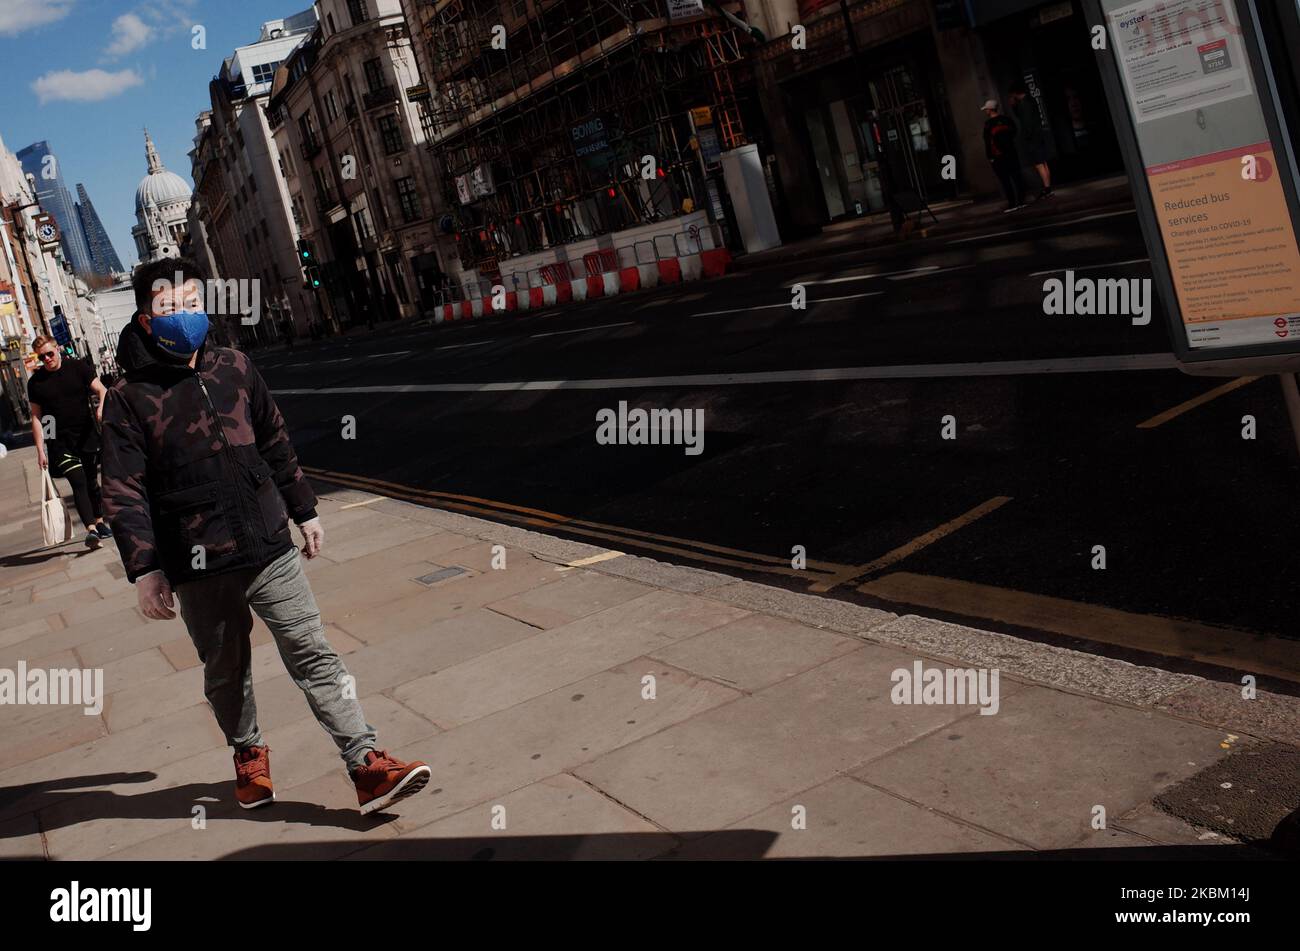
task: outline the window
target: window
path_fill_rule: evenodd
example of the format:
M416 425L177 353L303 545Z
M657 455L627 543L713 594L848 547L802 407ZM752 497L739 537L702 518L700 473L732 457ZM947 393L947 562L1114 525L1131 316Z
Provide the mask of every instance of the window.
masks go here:
M369 17L365 0L348 0L347 6L353 25L358 25L368 19Z
M304 145L315 145L317 140L315 126L312 115L309 110L301 116L298 121L299 122L300 134Z
M352 81L351 76L345 74L344 79L344 84L346 95L346 100L348 105L355 105L356 99L354 87Z
M389 226L387 213L380 196L380 192L377 189L373 191L373 206L377 211L381 228L386 230Z
M264 218L261 223L261 227L263 236L269 240L269 229L267 223Z
M395 184L404 221L409 223L421 218L421 209L419 197L414 180L410 176L397 180Z
M385 154L392 155L402 150L404 146L400 124L396 115L384 115L377 120L377 125L382 137Z
M328 24L329 32L331 35L337 32L332 13L328 13L326 18Z
M254 64L252 69L254 84L271 82L274 76L275 71L280 66L280 61L266 64Z
M328 181L321 168L313 168L313 177L315 182L318 201L322 207L326 207L332 203Z
M361 241L373 239L374 235L366 210L363 207L353 214L358 238Z
M339 116L339 111L334 91L332 89L325 94L324 101L325 110L329 123L337 120Z
M250 174L248 180L248 182L250 193L254 194L258 191L256 182L255 177Z
M377 58L365 61L363 68L366 82L368 90L373 93L378 91L386 85L382 69L380 60Z

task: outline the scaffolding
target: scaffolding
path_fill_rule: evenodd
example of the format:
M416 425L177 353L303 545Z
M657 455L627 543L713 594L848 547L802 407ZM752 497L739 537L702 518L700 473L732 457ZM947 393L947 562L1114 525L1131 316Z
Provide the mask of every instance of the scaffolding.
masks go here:
M705 6L695 18L674 21L663 3L631 0L452 0L428 5L418 30L432 66L427 98L420 102L426 140L441 170L447 208L455 209L440 224L457 238L462 267L491 275L503 259L675 216L699 203L703 188L698 139L693 139L689 111L708 106L721 151L746 143L737 90L746 34Z

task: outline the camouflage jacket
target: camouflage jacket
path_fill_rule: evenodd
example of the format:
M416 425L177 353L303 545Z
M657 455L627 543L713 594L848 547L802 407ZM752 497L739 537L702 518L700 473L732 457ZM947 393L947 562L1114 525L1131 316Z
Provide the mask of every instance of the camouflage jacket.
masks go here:
M260 374L245 354L228 348L203 345L194 369L168 361L135 320L122 332L117 360L125 375L108 392L103 414L103 501L129 581L159 568L173 585L242 568L263 566L293 546L288 519L301 523L315 516L316 496L301 471L282 418Z

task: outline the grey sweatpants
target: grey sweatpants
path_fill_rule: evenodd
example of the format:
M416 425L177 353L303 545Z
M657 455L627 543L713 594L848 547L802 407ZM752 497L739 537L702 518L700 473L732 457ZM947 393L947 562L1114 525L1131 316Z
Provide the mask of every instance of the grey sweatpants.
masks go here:
M270 629L288 674L303 692L316 719L334 740L349 771L363 764L366 751L377 748L376 734L364 717L354 685L336 652L325 639L319 610L300 562L300 552L295 547L261 569L244 569L184 583L176 588L181 614L204 667L205 694L230 745L236 749L265 745L258 726L252 682L250 637L255 610Z

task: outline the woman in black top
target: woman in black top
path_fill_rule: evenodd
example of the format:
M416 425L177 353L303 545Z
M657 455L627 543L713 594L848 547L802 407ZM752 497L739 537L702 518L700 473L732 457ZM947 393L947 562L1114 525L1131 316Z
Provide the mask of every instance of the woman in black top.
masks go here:
M64 358L55 341L44 334L33 341L33 348L44 364L27 381L33 435L40 467L68 480L72 487L77 510L88 532L84 544L95 549L112 534L102 517L101 496L98 481L99 439L97 420L101 412L106 389L85 361ZM93 419L89 401L90 393L95 393L97 404ZM45 439L45 420L52 419L51 439Z

